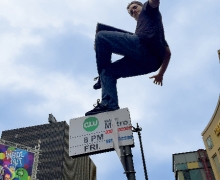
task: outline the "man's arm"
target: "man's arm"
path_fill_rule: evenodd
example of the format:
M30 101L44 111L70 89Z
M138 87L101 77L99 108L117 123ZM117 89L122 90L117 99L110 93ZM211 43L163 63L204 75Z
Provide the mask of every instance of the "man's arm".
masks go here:
M152 8L156 8L159 7L160 1L161 0L149 0L149 4Z
M163 62L161 66L158 74L151 77L149 78L154 78L154 83L162 86L163 76L167 68L170 61L171 55L171 53L169 48L167 45L165 53L163 60Z

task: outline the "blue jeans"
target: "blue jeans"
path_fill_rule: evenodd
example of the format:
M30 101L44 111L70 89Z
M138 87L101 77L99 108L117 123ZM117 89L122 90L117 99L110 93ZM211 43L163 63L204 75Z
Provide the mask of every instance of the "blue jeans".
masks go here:
M154 71L158 70L162 62L157 56L145 46L141 44L137 35L131 35L127 33L116 32L110 31L101 31L96 34L95 42L95 46L97 67L98 73L100 77L102 89L102 100L101 104L106 105L111 108L118 108L118 100L116 84L117 84L117 79L123 77L123 78L128 77L147 74ZM119 55L124 55L124 57L114 62L111 61L111 53L121 54Z

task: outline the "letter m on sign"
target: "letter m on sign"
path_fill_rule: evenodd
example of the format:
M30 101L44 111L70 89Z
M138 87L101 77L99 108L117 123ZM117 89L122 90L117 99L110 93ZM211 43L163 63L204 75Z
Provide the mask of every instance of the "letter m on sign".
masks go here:
M103 134L99 135L97 135L97 140L100 141L98 140L103 140Z
M111 120L109 119L110 120L105 120L105 129L111 128Z

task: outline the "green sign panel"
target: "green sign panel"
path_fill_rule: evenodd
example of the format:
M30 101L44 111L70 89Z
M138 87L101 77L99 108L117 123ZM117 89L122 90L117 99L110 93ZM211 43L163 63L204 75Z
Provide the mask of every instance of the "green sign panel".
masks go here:
M95 117L90 117L86 119L85 120L83 124L83 128L88 132L91 132L95 130L99 126L99 122L97 118Z

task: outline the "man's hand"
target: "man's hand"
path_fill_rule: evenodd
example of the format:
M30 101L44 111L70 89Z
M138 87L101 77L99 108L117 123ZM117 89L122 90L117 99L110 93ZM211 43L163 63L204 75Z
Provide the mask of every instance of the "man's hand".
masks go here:
M163 62L161 66L158 74L151 77L150 77L151 79L154 78L154 83L162 86L163 76L166 70L169 63L171 57L171 53L169 48L167 45L166 49L165 54L163 58Z
M158 74L150 77L149 76L150 79L154 78L154 83L157 85L161 85L162 86L163 85L162 80L163 82L163 75Z
M152 8L156 8L159 7L160 1L161 0L149 0L149 4Z

